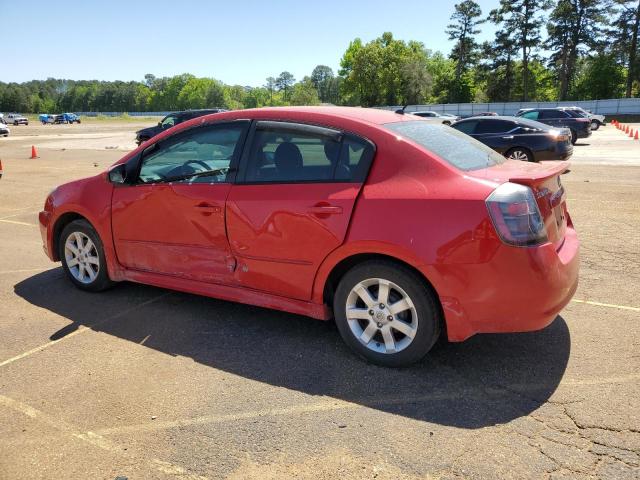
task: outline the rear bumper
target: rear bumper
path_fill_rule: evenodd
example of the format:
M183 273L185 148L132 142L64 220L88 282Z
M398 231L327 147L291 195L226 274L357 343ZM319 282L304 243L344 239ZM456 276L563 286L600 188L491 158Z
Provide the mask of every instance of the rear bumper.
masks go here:
M579 258L579 241L574 227L568 224L564 242L558 250L550 243L531 248L501 247L492 260L485 264L457 266L450 274L459 283L460 295L441 298L447 324L448 337L450 341L462 341L477 333L498 333L535 331L548 326L572 298L578 285Z

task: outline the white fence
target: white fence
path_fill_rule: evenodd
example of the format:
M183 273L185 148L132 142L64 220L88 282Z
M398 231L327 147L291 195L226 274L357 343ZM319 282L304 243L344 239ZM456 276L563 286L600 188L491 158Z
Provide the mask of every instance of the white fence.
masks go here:
M404 110L408 112L427 110L434 111L440 113L448 113L460 116L469 116L483 112L495 112L501 115L514 115L519 109L526 108L546 108L562 106L578 106L593 113L608 115L621 115L640 114L640 98L623 98L621 99L612 99L585 101L541 102L519 102L497 103L476 103L442 104L410 105ZM402 106L388 106L381 108L388 109L395 109L402 108Z

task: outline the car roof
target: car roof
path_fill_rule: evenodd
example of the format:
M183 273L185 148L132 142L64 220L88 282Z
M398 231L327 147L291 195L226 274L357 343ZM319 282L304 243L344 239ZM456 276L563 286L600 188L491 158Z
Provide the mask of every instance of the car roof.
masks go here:
M315 116L329 121L332 117L336 119L349 119L379 125L390 123L405 121L425 121L413 115L396 113L395 111L372 108L352 107L324 106L311 107L309 106L301 106L299 107L269 107L230 111L216 114L216 118L223 118L227 117L232 118L242 118L243 114L248 118L264 118L271 115L282 118L287 117L288 114L293 114L297 117L308 115L311 117Z
M550 126L540 122L520 117L506 116L479 116L475 117L471 117L458 121L453 125L470 121L478 121L485 122L498 120L502 120L528 126L534 128L545 130L551 130L552 128Z

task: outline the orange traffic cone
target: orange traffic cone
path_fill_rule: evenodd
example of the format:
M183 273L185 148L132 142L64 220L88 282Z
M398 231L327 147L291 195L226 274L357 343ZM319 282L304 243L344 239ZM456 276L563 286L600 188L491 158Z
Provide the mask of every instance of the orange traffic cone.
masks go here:
M640 139L639 138L638 130L636 130L634 138L636 140ZM0 177L1 175L1 162L0 164Z
M628 124L624 130L624 133L627 134L629 133L629 127Z
M3 172L3 168L1 158L0 160L0 179L2 178Z
M614 118L611 122L613 126L614 125L615 126L616 125L616 121Z
M31 159L39 158L38 154L37 156L37 151L35 146L32 145L31 154Z
M629 133L629 137L632 138L634 137L634 130L632 129L630 129Z

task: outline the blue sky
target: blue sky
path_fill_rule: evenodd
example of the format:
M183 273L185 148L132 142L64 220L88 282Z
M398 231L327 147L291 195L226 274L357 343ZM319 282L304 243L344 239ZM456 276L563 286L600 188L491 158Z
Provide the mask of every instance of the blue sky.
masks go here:
M337 70L340 58L351 40L358 37L368 41L389 30L396 38L421 41L428 48L449 53L452 45L444 31L456 4L454 0L350 1L326 0L313 2L282 0L205 1L191 0L122 1L118 0L0 0L0 29L4 34L0 81L17 82L50 77L76 79L123 80L142 80L146 72L161 76L188 73L216 78L228 84L261 85L267 76L275 76L287 69L298 79L309 74L316 65L325 64ZM498 5L498 0L478 0L485 15ZM484 24L480 40L490 39L494 31L493 25Z

